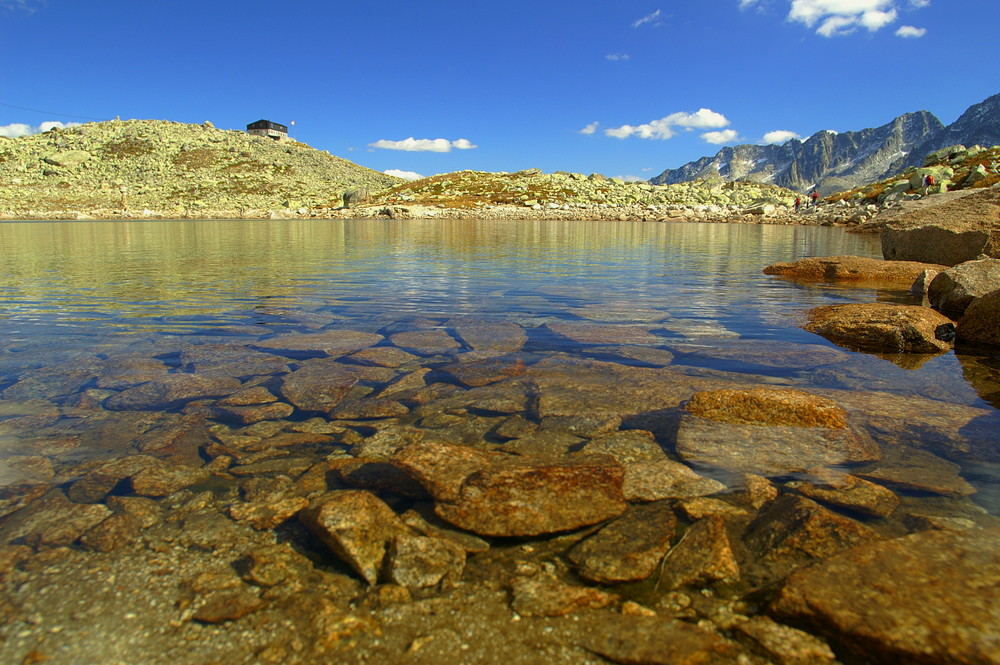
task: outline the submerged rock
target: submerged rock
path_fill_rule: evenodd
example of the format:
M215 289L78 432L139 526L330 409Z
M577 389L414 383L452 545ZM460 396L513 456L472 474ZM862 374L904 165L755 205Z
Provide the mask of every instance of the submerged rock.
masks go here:
M577 573L585 579L605 584L644 580L654 573L660 561L669 549L676 525L676 519L669 505L659 502L634 507L570 550L567 557L577 566Z
M378 582L386 554L393 540L400 535L405 535L411 531L397 516L393 510L373 494L359 490L334 491L320 497L299 513L300 520L339 557L349 565L372 586Z
M339 356L346 355L377 344L384 339L381 335L373 333L348 330L333 330L318 333L288 334L280 335L256 342L257 347L279 351L304 352L320 353L330 356Z
M887 517L899 506L900 500L891 490L876 484L848 474L828 469L819 469L811 472L809 480L789 483L785 486L811 499L830 505L872 517Z
M996 528L925 532L887 541L858 546L815 566L798 571L789 578L770 608L776 615L806 624L850 648L858 657L878 663L893 664L904 662L925 665L983 665L1000 662L1000 596L995 591L1000 584L1000 529Z
M702 585L721 580L734 580L739 578L740 570L728 538L724 519L718 515L711 515L695 522L684 535L681 540L668 554L664 563L661 581L666 588L673 589L689 585Z
M686 463L716 467L732 471L770 476L801 472L813 467L878 460L881 456L877 444L863 431L850 425L845 411L835 403L825 398L789 389L752 388L748 389L729 389L696 393L685 407L677 434L677 453Z
M593 617L588 624L587 636L583 644L587 649L617 663L628 665L730 665L741 662L740 657L746 658L742 648L713 631L684 622L664 618L626 615Z
M512 584L513 601L511 608L521 616L552 617L562 616L588 609L597 609L605 607L619 600L618 596L590 587L569 584L545 577L540 578L518 578Z
M456 526L486 536L526 536L558 532L600 522L625 512L626 505L622 492L623 470L613 459L605 456L574 455L554 460L516 457L447 444L423 442L409 446L392 457L392 463L412 474L434 498L436 515Z
M152 411L173 409L198 399L223 397L237 391L241 385L239 380L234 378L175 373L125 390L108 398L104 403L104 408L115 411Z

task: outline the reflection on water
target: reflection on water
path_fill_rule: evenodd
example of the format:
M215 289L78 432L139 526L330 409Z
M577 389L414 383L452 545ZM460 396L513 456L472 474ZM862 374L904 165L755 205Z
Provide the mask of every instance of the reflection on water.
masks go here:
M458 317L476 317L489 324L514 324L526 331L528 360L555 353L601 359L617 353L607 345L552 335L548 323L566 321L597 325L639 324L659 342L651 346L671 351L674 365L695 373L760 378L807 388L875 390L945 401L995 412L999 379L996 358L960 358L954 354L905 360L846 352L835 363L822 365L791 352L795 344L834 349L828 342L799 328L803 313L814 306L849 301L909 301L909 294L825 284L801 284L762 275L762 268L774 262L839 254L879 256L878 239L821 227L603 222L410 221L303 221L146 221L0 224L0 343L0 390L15 384L22 375L54 364L139 355L169 360L194 343L246 344L275 334L343 329L383 333L446 327ZM632 353L628 362L649 365L642 354ZM426 361L430 365L448 360L439 354Z

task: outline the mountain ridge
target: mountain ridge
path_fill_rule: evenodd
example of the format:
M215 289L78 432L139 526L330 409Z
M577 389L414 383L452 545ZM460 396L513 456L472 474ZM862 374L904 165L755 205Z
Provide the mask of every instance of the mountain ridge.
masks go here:
M805 139L793 139L781 145L741 144L724 148L717 153L664 172L648 181L653 184L672 184L708 177L721 177L726 180L747 180L767 183L802 192L816 188L823 196L850 189L896 174L911 166L920 166L928 153L955 144L1000 145L1000 93L968 108L953 124L945 126L934 114L924 110L904 114L879 127L840 133L822 130Z

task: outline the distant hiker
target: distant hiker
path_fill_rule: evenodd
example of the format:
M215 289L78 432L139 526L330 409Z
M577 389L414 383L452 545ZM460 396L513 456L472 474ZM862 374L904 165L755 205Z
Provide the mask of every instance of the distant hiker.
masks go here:
M814 207L818 206L818 194L817 190L814 189L811 194L812 206Z
M795 200L794 207L796 213L798 213L800 209L801 205L801 197L797 196Z

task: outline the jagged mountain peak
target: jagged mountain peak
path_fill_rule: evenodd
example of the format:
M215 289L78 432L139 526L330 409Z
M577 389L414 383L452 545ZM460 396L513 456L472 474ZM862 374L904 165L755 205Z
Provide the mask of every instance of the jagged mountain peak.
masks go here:
M926 154L946 146L960 144L1000 145L1000 93L970 107L958 120L947 127L931 112L924 110L906 113L879 127L850 132L819 131L804 139L792 139L781 145L745 144L723 148L715 156L702 158L675 169L668 169L649 181L654 184L672 184L710 176L720 176L727 180L748 180L769 183L799 191L815 188L823 195L854 188L899 172L908 166L920 165Z

